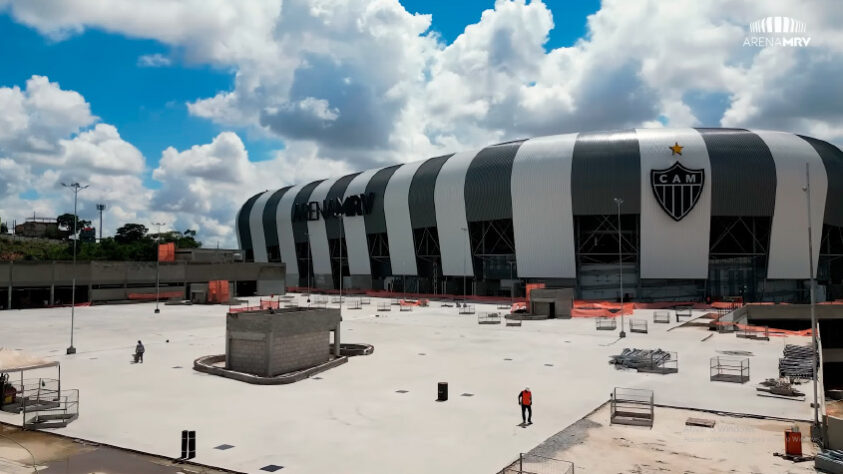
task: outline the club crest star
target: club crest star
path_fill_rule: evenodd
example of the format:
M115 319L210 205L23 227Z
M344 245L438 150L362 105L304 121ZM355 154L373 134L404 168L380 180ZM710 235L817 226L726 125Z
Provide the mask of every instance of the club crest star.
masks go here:
M667 147L672 150L672 156L677 155L682 155L682 150L684 147L678 145L677 141L673 146Z

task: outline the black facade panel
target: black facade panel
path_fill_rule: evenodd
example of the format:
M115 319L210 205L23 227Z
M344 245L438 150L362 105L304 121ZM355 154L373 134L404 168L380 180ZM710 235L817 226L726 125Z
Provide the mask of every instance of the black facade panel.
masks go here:
M827 175L828 184L824 218L825 223L834 226L843 227L843 152L835 146L824 141L799 135L805 140L812 145L822 159Z
M471 162L466 174L464 195L465 199L467 222L488 221L512 218L511 179L513 162L516 152L523 142L514 142L488 147L480 151Z
M444 164L453 154L428 159L418 168L411 182L408 199L412 228L417 229L431 227L436 227L435 200L434 196L436 181L441 168Z
M249 198L244 204L240 211L238 218L237 226L240 237L241 245L243 250L253 250L253 246L250 229L249 218L251 211L255 202L264 192L261 192Z
M712 216L772 216L775 203L776 185L776 166L770 151L766 144L758 135L743 129L702 129L697 129L703 138L708 152L711 165Z
M624 201L620 211L624 214L640 214L640 152L638 140L634 131L625 131L579 134L573 150L571 182L572 206L574 216L581 215L596 215L617 214L617 207L614 198L620 198Z
M373 208L369 214L365 215L365 228L367 234L386 233L386 229L384 207L384 193L389 180L393 173L402 165L396 165L379 170L373 175L366 187L366 193L374 193Z
M292 215L294 209L299 205L305 205L309 202L312 191L324 180L318 180L305 185L298 193L294 199L293 206L289 211ZM298 221L293 220L292 222L294 241L297 242L307 242L307 232L308 228L306 220Z
M279 246L279 241L278 237L276 215L278 203L283 196L292 186L288 186L280 189L274 192L267 201L262 215L263 227L265 239L265 243L267 247Z
M338 198L342 201L343 198L348 185L359 173L354 173L338 179L330 188L326 196L326 201L331 201ZM341 220L336 217L330 217L325 219L327 234L327 239L339 239L341 234Z

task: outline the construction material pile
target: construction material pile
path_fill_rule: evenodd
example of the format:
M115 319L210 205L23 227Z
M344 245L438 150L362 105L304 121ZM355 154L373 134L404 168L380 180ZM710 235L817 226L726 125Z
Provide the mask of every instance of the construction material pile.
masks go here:
M809 346L803 346L787 344L783 351L784 357L779 360L779 376L784 377L808 379L813 379L813 359L814 361L813 349Z
M793 388L792 384L786 379L766 379L765 381L760 383L756 390L764 393L759 393L760 396L766 396L767 393L778 397L776 398L789 397L791 398L796 397L802 399L804 399L805 394L797 389Z
M610 364L616 365L616 368L629 368L633 369L652 368L660 366L671 359L670 353L659 349L653 350L624 348L621 354L610 356Z
M818 470L822 470L824 472L843 472L843 450L827 450L817 454L815 458L815 466Z

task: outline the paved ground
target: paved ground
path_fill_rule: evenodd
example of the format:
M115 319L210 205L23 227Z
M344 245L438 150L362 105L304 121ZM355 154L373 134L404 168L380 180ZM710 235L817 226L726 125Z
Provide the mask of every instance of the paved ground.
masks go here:
M793 423L764 419L742 418L689 410L656 407L653 428L609 424L609 410L608 405L575 423L531 451L524 461L527 469L534 468L538 472L563 472L555 469L564 465L554 460L567 460L573 462L577 473L609 472L614 473L747 473L816 473L812 461L795 463L772 454L784 452L784 430L791 428ZM803 455L812 456L817 452L809 437L810 423L796 423L804 434L802 445ZM685 421L691 417L715 421L714 428L686 426Z
M593 319L526 321L522 327L477 325L475 316L459 316L455 308L432 307L409 312L392 311L375 318L376 298L369 307L343 311L343 342L374 343L375 354L356 358L315 378L284 386L256 386L193 371L191 362L199 356L224 352L224 306L162 306L162 313L154 316L152 304L97 306L77 309L75 343L79 354L64 356L69 337L69 309L41 309L0 312L0 345L61 361L64 387L80 389L80 418L58 433L167 456L178 456L181 429L197 430L198 462L253 473L270 464L284 466L283 472L308 473L425 473L434 472L493 473L603 403L614 386L654 388L657 403L810 420L809 403L756 397L753 383L774 375L785 340L749 341L724 334L711 334L703 329L650 324L650 334L633 334L617 343L616 334L595 330ZM614 370L606 361L625 346L671 350L679 352L679 374L659 375ZM743 385L708 382L709 359L720 350L751 350L752 383ZM517 393L527 384L534 393L534 425L521 429ZM136 339L146 344L146 364L129 364ZM450 382L450 401L435 403L438 381ZM0 414L0 421L19 423L20 417ZM641 310L635 316L652 319L652 311ZM808 338L788 338L787 343L808 343ZM494 306L478 305L478 311L495 311ZM223 443L235 446L226 450L213 449Z

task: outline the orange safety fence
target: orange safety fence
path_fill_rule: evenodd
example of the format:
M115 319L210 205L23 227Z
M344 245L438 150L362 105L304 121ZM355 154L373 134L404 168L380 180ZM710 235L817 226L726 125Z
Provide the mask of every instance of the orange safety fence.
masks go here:
M229 306L229 313L238 313L250 311L254 311L274 309L280 309L280 300L265 299L260 299L258 305L249 306L249 305L244 306L234 307Z
M128 293L128 299L133 300L156 300L156 293ZM158 299L179 298L184 298L184 291L168 291L166 292L161 292L157 295Z
M226 280L214 280L208 282L208 294L207 301L210 303L226 303L230 301L229 286L229 282Z
M745 324L730 322L713 321L709 323L718 326L733 326L744 331L765 332L770 336L780 337L795 336L811 336L813 331L809 328L804 330L788 330L763 326L760 326Z
M429 305L429 300L423 298L415 300L405 299L399 301L400 306L414 306L425 307Z

